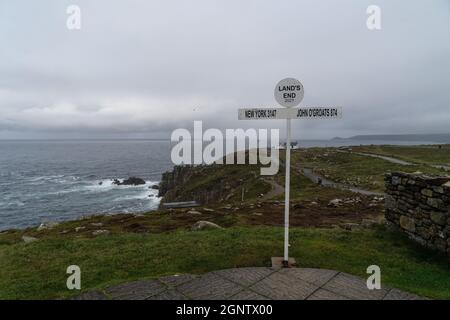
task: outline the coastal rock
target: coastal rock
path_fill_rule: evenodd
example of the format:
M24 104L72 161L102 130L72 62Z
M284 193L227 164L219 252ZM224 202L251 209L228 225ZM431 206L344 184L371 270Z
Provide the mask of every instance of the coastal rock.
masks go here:
M142 185L146 184L145 180L135 177L131 177L127 179L126 179L121 182L117 179L114 179L112 184L117 185Z
M55 227L60 223L54 222L47 222L45 223L41 223L37 229L37 231L41 231L54 228Z
M223 229L223 228L216 224L208 221L198 221L192 226L191 230L194 231L209 229Z
M187 211L187 214L194 215L201 215L201 212L200 212L196 210L191 210Z
M215 212L215 210L213 209L208 208L204 208L201 210L208 212Z
M153 185L150 187L152 189L159 190L159 185L157 184Z
M333 207L337 207L341 205L342 204L342 200L340 199L334 199L330 201L329 200L328 206Z
M92 226L98 227L102 227L103 225L104 224L100 222L98 223L91 223Z
M22 236L22 240L26 243L29 243L34 242L38 240L37 238L29 236L24 236L26 235Z
M100 235L109 234L110 232L109 230L105 230L99 229L101 230L96 230L92 232L92 235L96 236Z
M75 230L77 232L81 231L87 228L83 226L79 226L81 227L76 227Z

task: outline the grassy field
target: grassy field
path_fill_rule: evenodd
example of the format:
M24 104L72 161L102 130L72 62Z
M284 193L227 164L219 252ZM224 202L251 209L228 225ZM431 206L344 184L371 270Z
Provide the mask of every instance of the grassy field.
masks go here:
M407 161L418 163L436 165L446 165L450 166L450 144L445 145L434 145L412 146L394 146L388 145L374 146L364 146L352 147L352 150L358 152L365 152L394 157L400 159Z
M99 216L61 223L53 229L39 231L35 228L0 233L0 299L43 299L64 298L77 293L66 290L66 267L73 264L80 265L82 272L82 290L86 291L132 280L150 278L177 273L201 273L225 268L255 266L269 266L271 256L280 256L283 246L283 192L279 193L269 200L264 197L272 188L267 177L260 177L258 166L235 165L202 167L186 177L186 181L178 186L178 192L174 196L189 199L192 195L209 190L218 194L214 201L228 197L223 201L208 203L207 208L197 208L201 213L192 214L186 209L153 212L145 215L121 215ZM450 299L450 270L448 258L420 247L400 234L388 231L379 223L370 228L348 231L340 227L344 223L362 223L363 219L382 222L383 202L373 203L372 197L317 185L299 173L298 167L309 167L334 181L376 191L384 191L384 173L390 171L421 172L441 175L445 172L428 165L445 160L445 156L415 153L412 148L402 155L384 147L373 147L370 152L400 157L406 160L417 159L417 165L409 166L395 164L376 158L340 152L332 148L317 148L293 151L291 185L291 255L295 257L301 267L330 268L364 277L368 266L374 264L381 266L383 284L432 298ZM208 220L225 228L220 230L190 231L190 227L198 220ZM328 206L330 199L358 198L360 201L333 207ZM281 165L279 174L273 178L279 185L284 186L284 169ZM94 236L92 232L99 229L109 230L109 235ZM34 243L23 243L23 235L39 238ZM244 189L245 200L240 201ZM369 152L366 148L358 151Z
M82 271L82 290L86 291L136 279L149 278L178 273L192 273L197 274L225 268L252 266L269 266L271 256L279 255L283 246L283 229L278 227L246 227L242 226L220 230L196 231L179 230L168 232L148 234L125 233L93 237L64 237L56 233L33 243L2 241L0 245L0 299L34 299L63 298L75 294L65 288L67 266L74 264L79 265ZM390 232L381 227L355 232L331 229L291 228L291 253L302 267L330 268L365 277L367 266L374 264L380 265L382 273L382 283L432 298L450 299L450 269L445 258L420 248L402 236ZM9 236L0 234L0 239Z
M385 160L351 153L338 152L335 148L312 148L310 149L296 150L293 154L292 164L310 168L333 181L373 191L383 192L384 188L384 173L393 171L414 172L418 171L432 175L445 175L446 171L423 164L419 165L402 165L389 162Z

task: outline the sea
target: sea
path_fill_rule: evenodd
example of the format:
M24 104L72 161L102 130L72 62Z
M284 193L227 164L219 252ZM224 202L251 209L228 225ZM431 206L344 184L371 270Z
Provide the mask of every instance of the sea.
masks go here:
M172 143L166 140L4 140L0 144L0 230L37 226L41 223L71 220L96 214L137 213L150 212L159 206L158 190L151 188L160 181L162 173L173 167L170 157ZM397 141L360 141L359 140L312 140L298 141L300 147L326 147L369 144L430 144L434 142ZM119 186L112 184L112 179L125 179L129 177L139 177L146 181L146 185L132 186Z

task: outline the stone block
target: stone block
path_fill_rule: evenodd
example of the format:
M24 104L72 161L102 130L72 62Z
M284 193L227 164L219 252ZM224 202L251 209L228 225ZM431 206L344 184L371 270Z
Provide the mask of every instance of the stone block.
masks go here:
M442 186L435 186L434 188L433 186L433 191L437 193L443 194L444 192L444 190Z
M422 189L421 192L421 194L426 196L428 197L432 197L433 195L433 190L429 189Z
M398 185L401 183L401 178L397 176L392 176L391 182L393 186Z
M437 198L428 198L427 200L427 204L432 207L435 208L439 209L443 208L444 203L443 202L441 199Z
M415 223L414 219L404 215L403 215L401 216L400 217L400 226L404 229L411 232L415 232Z
M430 215L430 219L435 223L441 225L445 225L447 220L447 214L444 212L431 212Z

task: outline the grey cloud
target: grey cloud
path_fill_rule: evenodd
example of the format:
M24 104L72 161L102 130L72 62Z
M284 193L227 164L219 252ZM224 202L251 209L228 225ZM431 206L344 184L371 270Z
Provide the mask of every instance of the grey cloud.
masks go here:
M376 1L382 10L382 31L369 31L366 27L366 8L372 1L245 1L89 1L85 0L32 2L21 0L0 3L0 24L0 138L41 134L69 135L125 135L168 136L173 128L192 125L192 120L205 120L205 126L224 128L259 126L284 127L281 121L249 123L237 121L237 108L248 106L274 106L273 88L279 79L289 76L300 78L305 88L305 98L302 104L311 106L338 105L344 108L344 119L333 122L295 122L294 134L304 138L327 138L357 134L383 133L447 132L450 119L450 9L446 0L435 0L432 4L421 1ZM65 26L66 8L69 4L79 4L82 14L82 30L69 32Z

